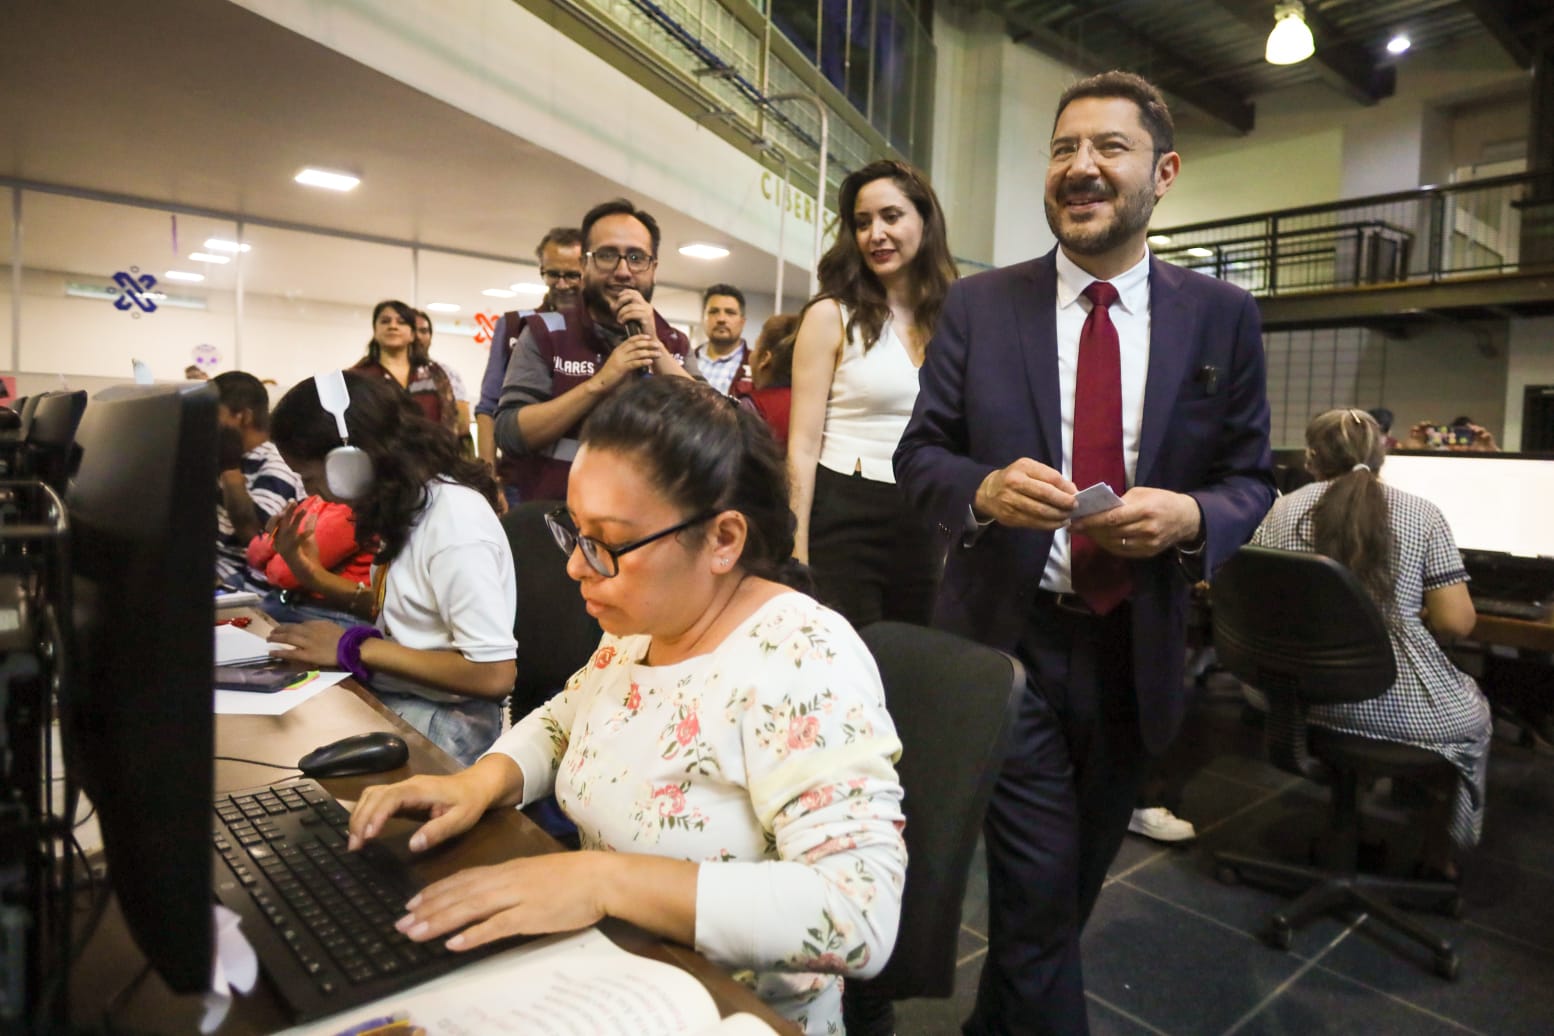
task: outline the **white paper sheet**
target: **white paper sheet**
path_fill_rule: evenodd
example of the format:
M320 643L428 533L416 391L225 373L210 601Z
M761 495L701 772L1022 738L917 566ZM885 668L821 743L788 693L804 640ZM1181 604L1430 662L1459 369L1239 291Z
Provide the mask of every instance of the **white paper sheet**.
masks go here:
M346 679L349 674L339 671L322 671L304 686L268 693L258 693L241 691L219 690L214 691L214 712L218 715L282 715L311 699L324 690Z

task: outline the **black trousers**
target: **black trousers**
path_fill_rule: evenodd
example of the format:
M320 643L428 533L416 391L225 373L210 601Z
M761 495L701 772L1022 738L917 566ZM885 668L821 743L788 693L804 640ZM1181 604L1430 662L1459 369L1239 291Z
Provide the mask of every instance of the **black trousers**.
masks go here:
M871 480L858 475L843 475L817 464L809 530L809 558L818 598L847 618L856 629L882 619L926 625L929 621L942 561L927 523L909 506L896 484Z
M1040 593L1016 650L1029 674L1010 749L990 803L984 828L989 886L990 941L973 1014L963 1026L966 1034L1086 1034L1088 1030L1079 938L1123 838L1148 758L1140 737L1132 675L1130 606L1126 603L1105 617L1076 614L1058 607L1051 595Z

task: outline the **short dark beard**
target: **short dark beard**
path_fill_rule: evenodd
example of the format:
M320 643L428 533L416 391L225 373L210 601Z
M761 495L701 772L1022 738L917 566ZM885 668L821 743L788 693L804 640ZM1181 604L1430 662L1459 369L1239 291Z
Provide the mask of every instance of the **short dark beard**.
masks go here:
M614 309L605 293L604 284L585 279L582 289L582 302L596 322L611 328L620 328L614 316ZM638 289L646 302L651 302L654 286L650 285L645 289Z
M1116 218L1104 229L1094 228L1089 223L1065 227L1063 223L1063 200L1067 195L1098 187L1103 191L1109 189L1104 182L1090 182L1061 189L1056 200L1048 198L1043 201L1049 227L1066 250L1077 255L1099 255L1109 252L1148 226L1155 204L1152 182L1129 194L1115 193L1112 198Z

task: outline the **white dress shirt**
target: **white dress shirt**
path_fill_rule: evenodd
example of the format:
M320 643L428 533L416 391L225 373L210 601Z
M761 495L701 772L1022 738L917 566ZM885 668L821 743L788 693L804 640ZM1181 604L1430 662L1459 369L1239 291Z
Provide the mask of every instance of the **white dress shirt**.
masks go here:
M1110 308L1110 316L1119 338L1121 377L1121 405L1123 458L1129 486L1133 484L1138 459L1150 346L1150 307L1149 254L1147 248L1142 259L1126 272L1110 280L1120 296ZM1061 423L1062 475L1071 479L1075 395L1080 336L1092 304L1081 294L1096 278L1078 267L1059 247L1056 254L1056 326ZM1041 582L1041 589L1061 593L1073 592L1070 574L1070 534L1066 525L1056 530ZM1111 487L1120 497L1129 487Z

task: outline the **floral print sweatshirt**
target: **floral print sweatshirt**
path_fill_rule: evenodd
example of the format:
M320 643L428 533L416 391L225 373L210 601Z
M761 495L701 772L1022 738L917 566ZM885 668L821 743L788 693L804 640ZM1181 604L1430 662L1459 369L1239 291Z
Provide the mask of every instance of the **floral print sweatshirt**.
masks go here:
M887 962L895 940L906 865L900 785L892 763L901 753L876 666L866 647L842 617L801 593L774 596L710 653L667 666L643 665L651 637L605 635L592 657L561 693L504 734L491 749L510 756L524 772L525 804L552 792L579 829L582 848L653 854L697 861L696 949L746 982L769 1004L813 1035L842 1032L839 975L872 976Z

